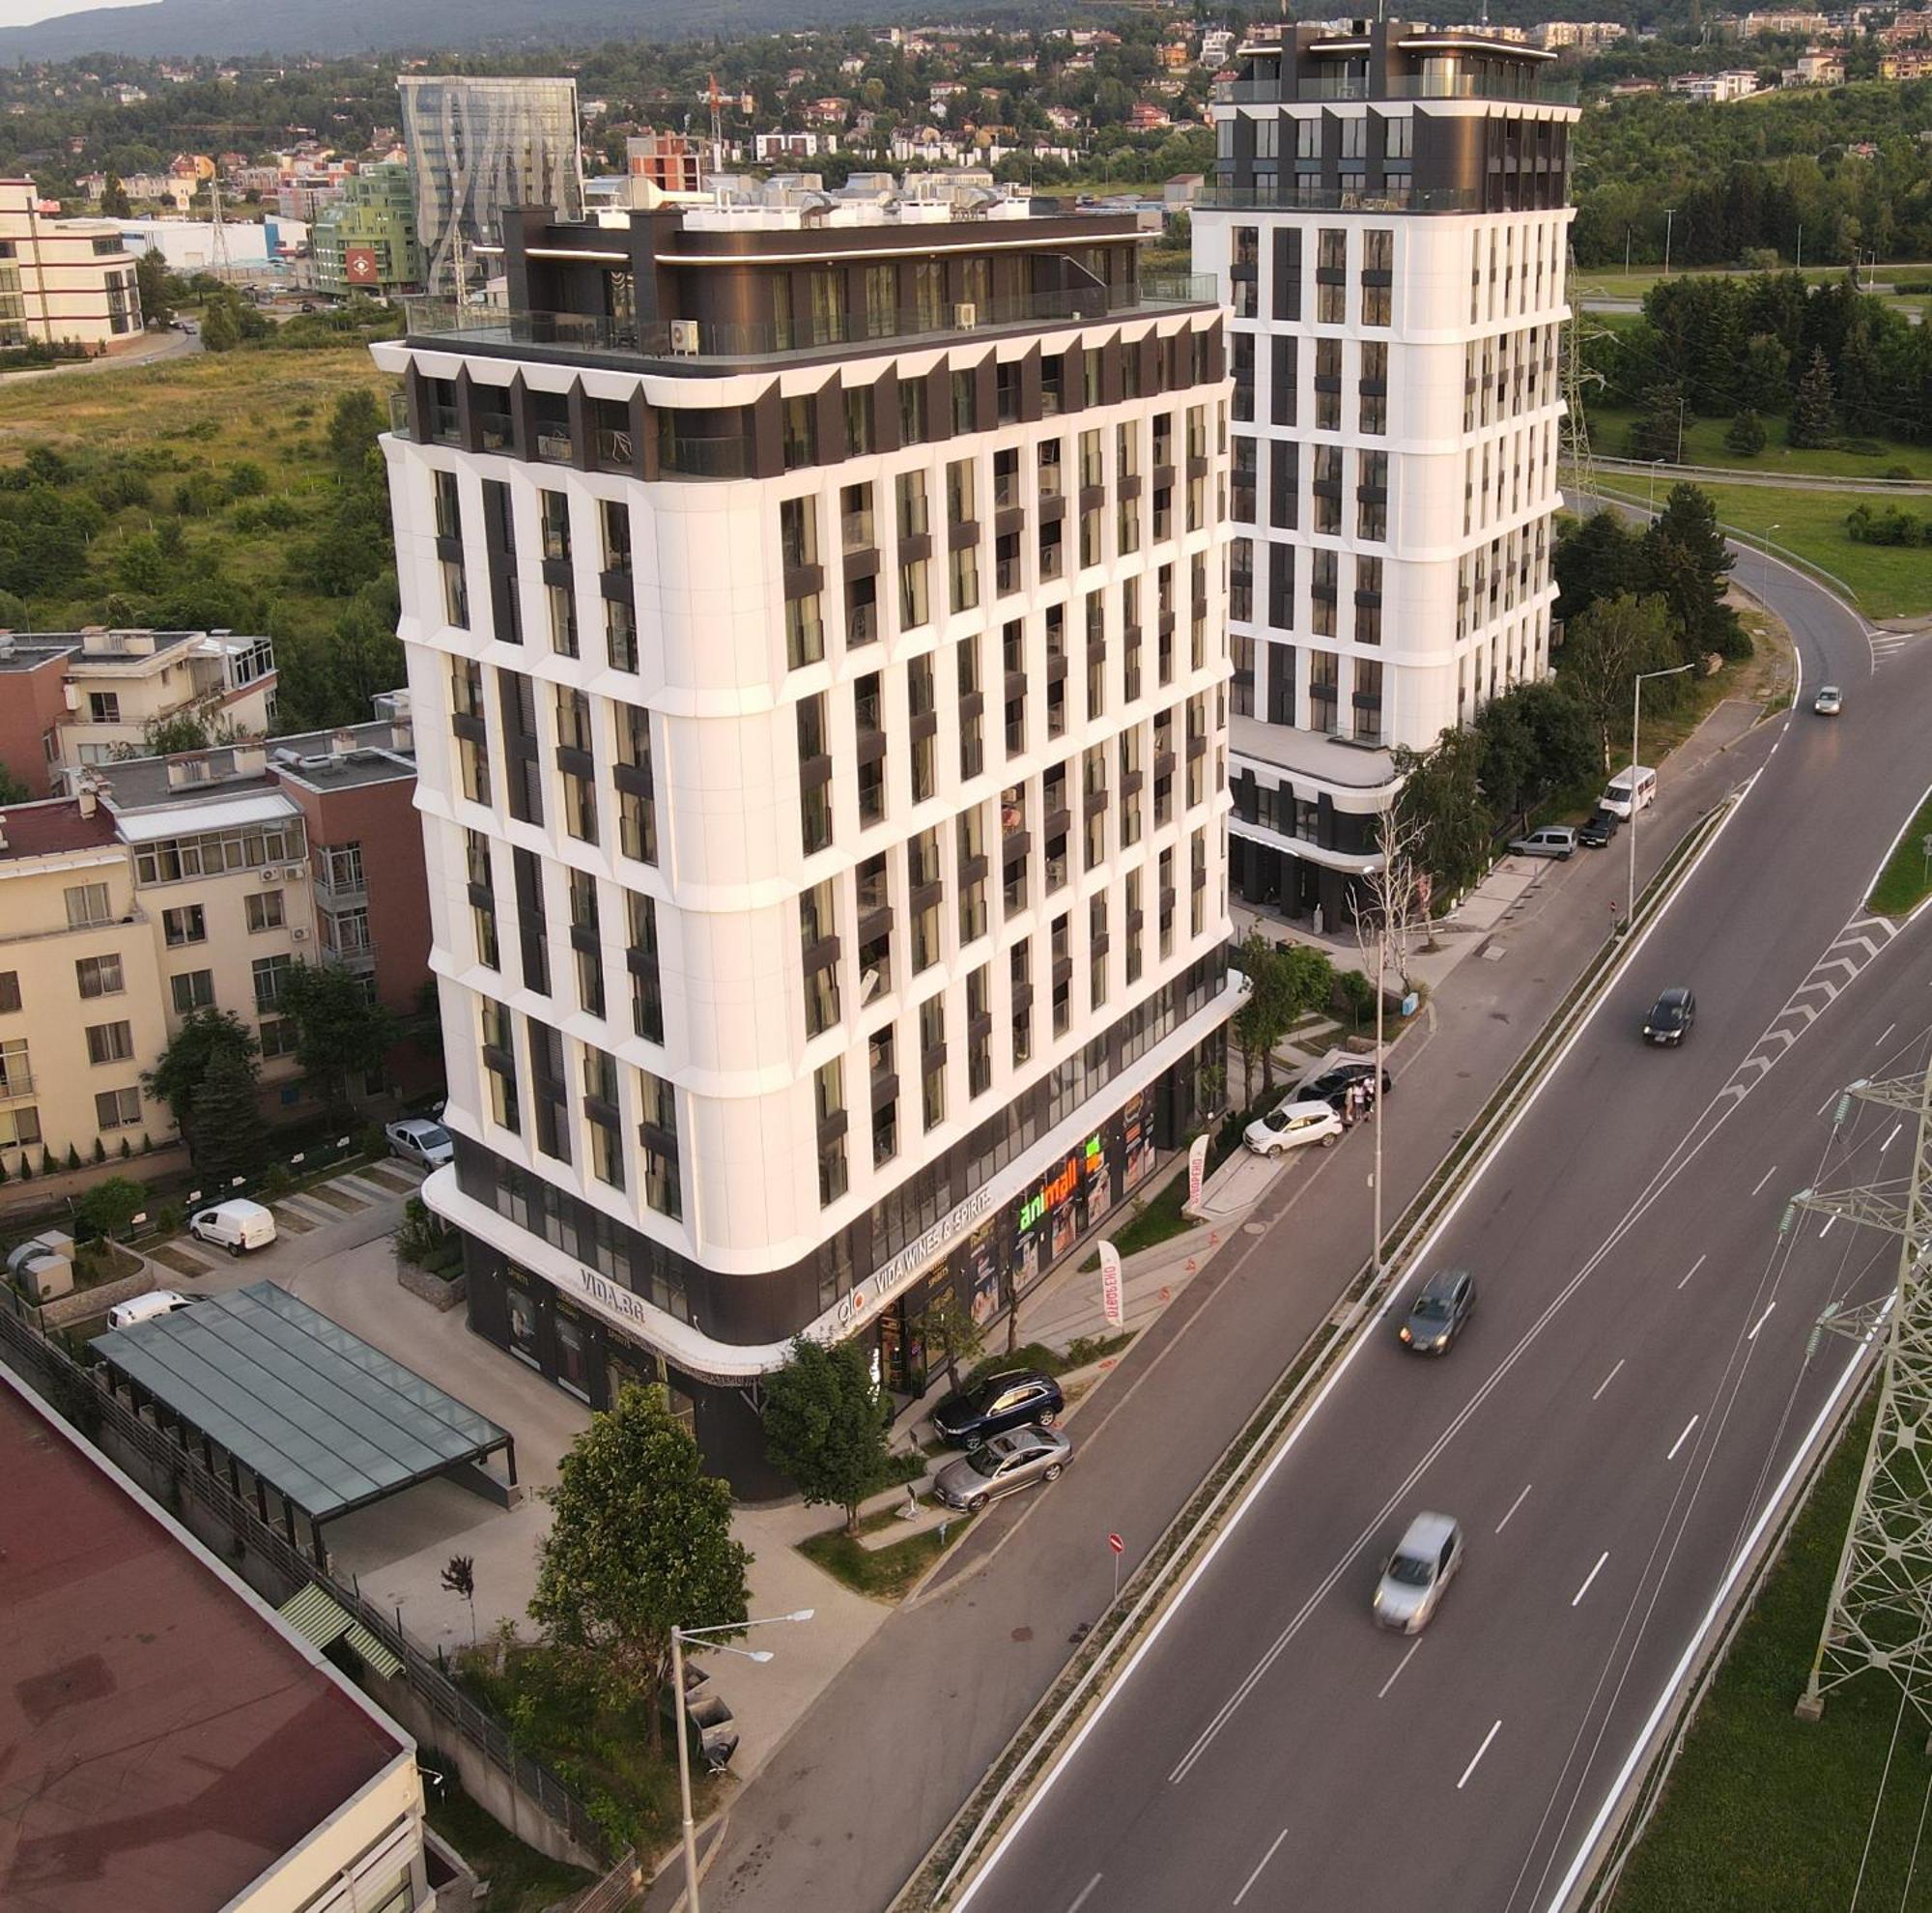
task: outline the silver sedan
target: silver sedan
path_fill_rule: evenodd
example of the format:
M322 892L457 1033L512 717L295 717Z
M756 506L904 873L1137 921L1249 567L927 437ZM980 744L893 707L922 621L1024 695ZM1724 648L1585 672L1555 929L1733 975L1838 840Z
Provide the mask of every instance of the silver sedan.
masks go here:
M937 1499L952 1507L977 1512L993 1499L1057 1478L1070 1458L1070 1442L1059 1430L1028 1425L997 1435L948 1465L936 1477L933 1491Z

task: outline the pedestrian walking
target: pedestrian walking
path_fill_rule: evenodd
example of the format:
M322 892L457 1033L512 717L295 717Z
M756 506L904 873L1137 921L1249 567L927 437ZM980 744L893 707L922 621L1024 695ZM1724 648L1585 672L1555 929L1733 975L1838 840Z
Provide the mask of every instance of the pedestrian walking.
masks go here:
M1355 1107L1353 1089L1351 1085L1345 1093L1340 1112L1345 1132L1353 1128Z

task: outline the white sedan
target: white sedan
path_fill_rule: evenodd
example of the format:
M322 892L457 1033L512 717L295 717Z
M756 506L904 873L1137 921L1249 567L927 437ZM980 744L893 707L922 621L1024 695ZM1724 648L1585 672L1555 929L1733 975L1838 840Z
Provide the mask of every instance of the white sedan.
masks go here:
M1839 687L1828 684L1820 687L1814 699L1813 707L1815 715L1839 715L1842 708L1842 696Z
M453 1140L440 1125L422 1118L409 1118L385 1126L384 1134L395 1154L427 1169L434 1169L449 1162L453 1156Z
M1243 1136L1248 1149L1269 1156L1313 1142L1328 1148L1345 1132L1341 1115L1324 1100L1290 1100L1250 1125Z

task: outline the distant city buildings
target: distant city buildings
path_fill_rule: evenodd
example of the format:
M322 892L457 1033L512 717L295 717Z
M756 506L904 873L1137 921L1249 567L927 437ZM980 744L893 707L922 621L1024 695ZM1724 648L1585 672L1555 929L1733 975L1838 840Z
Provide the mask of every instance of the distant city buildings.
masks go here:
M433 292L444 295L477 289L483 280L474 259L477 246L499 243L503 215L509 208L548 207L558 218L579 219L584 211L576 81L565 78L482 78L404 74L399 78L403 129L415 198L417 241L424 252L424 279Z
M65 219L42 202L38 186L29 179L0 180L0 348L69 343L105 346L138 336L144 327L134 259L115 223L102 219Z
M1707 103L1721 103L1750 97L1760 90L1759 78L1753 70L1728 70L1713 74L1697 72L1675 75L1668 80L1667 87L1670 93Z
M1622 23L1605 21L1564 21L1544 22L1531 31L1531 43L1543 49L1554 51L1573 49L1584 52L1597 51L1622 41L1628 36L1630 29Z
M407 166L396 163L373 165L348 178L336 202L326 208L311 230L315 289L338 299L354 295L384 296L420 289L425 270L416 237L414 194Z

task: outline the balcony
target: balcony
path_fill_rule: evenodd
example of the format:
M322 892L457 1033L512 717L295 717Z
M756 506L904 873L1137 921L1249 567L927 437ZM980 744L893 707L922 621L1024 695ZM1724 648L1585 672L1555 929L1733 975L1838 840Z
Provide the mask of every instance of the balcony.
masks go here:
M1464 187L1421 188L1387 186L1378 189L1298 187L1292 179L1245 188L1221 185L1202 187L1194 204L1199 211L1266 211L1455 214L1482 211L1480 194L1476 189Z
M1495 100L1575 106L1578 100L1577 84L1528 74L1492 74L1454 72L1395 77L1383 87L1375 89L1365 75L1348 73L1299 78L1293 97L1301 101L1388 100ZM1291 96L1281 76L1265 79L1218 81L1211 90L1216 104L1283 104Z
M544 357L644 359L684 366L753 361L788 362L852 351L890 354L911 340L1102 321L1121 314L1213 305L1216 298L1211 275L1148 276L1132 287L1088 286L933 308L900 308L884 314L851 310L823 316L808 337L762 323L719 323L699 328L695 352L683 322L678 322L676 350L671 322L628 323L598 314L526 311L501 312L425 298L405 300L409 342ZM453 441L456 423L452 410L445 426Z

